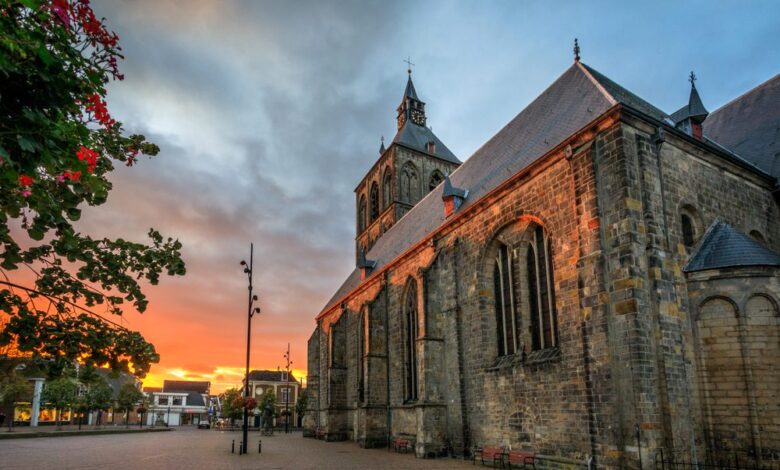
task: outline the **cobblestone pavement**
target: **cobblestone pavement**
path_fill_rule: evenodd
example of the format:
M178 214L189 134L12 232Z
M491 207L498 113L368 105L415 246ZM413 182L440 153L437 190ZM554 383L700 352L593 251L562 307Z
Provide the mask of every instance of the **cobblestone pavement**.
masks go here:
M6 470L37 469L140 469L144 470L173 469L431 469L459 469L474 468L470 463L455 459L440 459L430 460L416 459L412 454L399 454L382 449L363 449L351 442L329 443L302 437L300 432L262 437L263 453L257 454L259 432L250 433L250 452L246 455L230 454L231 440L236 440L236 452L242 433L224 431L183 428L163 433L128 434L19 439L0 441L0 469Z

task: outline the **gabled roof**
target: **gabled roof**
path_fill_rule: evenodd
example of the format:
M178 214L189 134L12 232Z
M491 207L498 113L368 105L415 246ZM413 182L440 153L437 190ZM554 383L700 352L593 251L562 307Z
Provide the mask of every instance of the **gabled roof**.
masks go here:
M98 368L94 370L97 375L105 379L112 391L112 397L117 398L122 386L129 383L134 385L137 383L137 379L131 374L124 372L116 372L110 369L104 368Z
M288 382L285 378L285 371L261 370L252 370L249 374L249 381L256 381L279 382ZM295 375L290 371L289 378L289 382L297 383L298 382L294 376Z
M188 393L186 403L188 407L202 406L206 406L203 395L197 392L192 391Z
M683 271L691 272L723 268L757 266L775 266L780 267L780 256L762 245L751 237L735 229L726 223L716 220L709 228L697 245Z
M187 392L195 392L205 394L209 394L210 382L206 381L186 381L164 380L163 388L163 392L178 392L182 393Z
M468 190L469 196L459 210L463 210L475 203L510 177L529 165L620 102L660 120L668 118L664 113L584 64L577 62L565 71L559 78L449 176L452 186ZM439 185L418 203L381 237L367 254L368 259L377 261L377 271L443 224L446 220L442 197L443 185ZM326 305L323 312L339 301L361 283L360 271L356 269L352 272Z
M427 147L428 142L434 142L435 146L433 154L434 156L447 161L460 164L460 161L428 127L420 126L409 121L407 121L394 137L393 142L400 144L424 153L429 153Z
M776 178L780 178L780 74L779 74L711 113L703 123L703 130L705 135L719 144L729 149Z

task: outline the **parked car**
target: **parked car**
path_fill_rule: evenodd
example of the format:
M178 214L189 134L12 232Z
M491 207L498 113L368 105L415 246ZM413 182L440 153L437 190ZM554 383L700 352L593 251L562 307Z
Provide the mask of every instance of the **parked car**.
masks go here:
M210 429L210 424L208 420L203 420L198 423L198 429Z

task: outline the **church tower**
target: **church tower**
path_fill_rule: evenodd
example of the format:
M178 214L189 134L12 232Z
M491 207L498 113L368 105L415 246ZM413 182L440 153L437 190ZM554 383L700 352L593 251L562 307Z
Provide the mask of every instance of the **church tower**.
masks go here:
M379 157L355 190L356 198L356 260L364 252L368 252L378 239L408 211L461 164L452 152L444 145L427 125L425 103L418 98L409 69L406 87L401 101L397 109L397 132L391 143L386 147L383 138L379 151Z

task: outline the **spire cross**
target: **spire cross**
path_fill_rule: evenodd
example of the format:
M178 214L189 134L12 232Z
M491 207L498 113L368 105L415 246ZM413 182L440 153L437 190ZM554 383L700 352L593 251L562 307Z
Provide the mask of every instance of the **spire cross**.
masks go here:
M575 62L579 62L580 60L580 49L577 38L575 38L574 43L574 47L573 49Z
M693 71L691 71L689 77L688 81L691 83L693 89L694 87L695 89L695 82L697 79L697 78Z
M407 59L403 60L403 62L407 63L408 68L407 71L407 72L410 76L412 72L411 67L417 65L413 63L412 63L409 56L408 55Z

